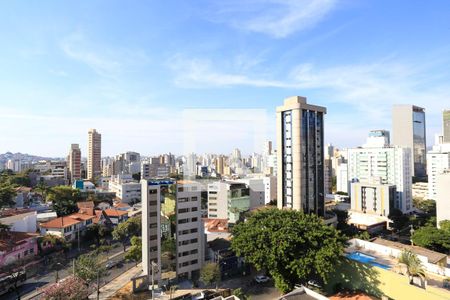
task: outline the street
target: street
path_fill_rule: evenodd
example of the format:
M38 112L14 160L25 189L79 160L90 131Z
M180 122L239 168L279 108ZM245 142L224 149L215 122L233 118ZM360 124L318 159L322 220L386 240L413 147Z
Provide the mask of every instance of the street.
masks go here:
M56 271L49 271L45 269L42 269L34 276L26 280L26 282L19 287L20 293L22 299L32 299L31 297L35 294L37 289L42 287L47 284L55 282L56 276ZM125 262L123 256L124 258L123 247L113 248L111 252L109 261L118 262L122 262L122 263L108 270L108 276L101 278L101 286L102 286L121 274L136 265L135 262ZM72 274L73 266L71 262L62 267L58 272L59 279L62 279ZM0 299L11 300L15 300L17 297L15 291L1 296Z

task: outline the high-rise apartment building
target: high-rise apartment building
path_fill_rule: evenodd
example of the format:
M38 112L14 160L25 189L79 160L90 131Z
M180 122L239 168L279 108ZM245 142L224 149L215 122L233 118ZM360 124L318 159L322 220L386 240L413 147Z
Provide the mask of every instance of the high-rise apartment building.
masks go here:
M443 143L450 143L450 110L444 110L443 113Z
M69 167L70 179L73 183L74 180L81 179L81 151L79 145L80 144L71 144L71 147L69 153Z
M412 105L395 105L393 108L392 118L393 136L393 145L403 147L411 148L411 161L413 169L412 175L416 177L426 177L426 134L425 111L426 109Z
M308 104L305 97L296 96L285 99L284 105L277 108L277 139L278 181L277 185L278 203L278 208L290 208L303 211L307 213L314 213L324 217L324 117L327 108Z
M411 151L409 148L397 147L384 147L380 148L360 148L348 149L348 181L353 182L369 183L379 179L380 184L396 185L396 195L394 207L400 210L404 213L409 213L412 209L412 185Z
M159 182L141 180L142 200L142 264L143 274L148 276L149 282L152 274L155 282L159 282L161 271L161 188Z
M437 186L436 203L436 212L437 226L440 227L440 222L444 220L450 220L450 171L446 171L436 176L438 177L436 181Z
M215 160L215 167L216 173L223 175L224 173L224 157L223 155L219 155Z
M438 176L448 170L450 170L450 146L447 152L445 148L440 150L439 147L434 147L433 151L429 151L427 154L428 183L428 199L435 200L437 199L437 192L438 194L437 184Z
M87 169L87 179L93 180L102 175L102 171L101 162L101 134L94 129L90 129L88 132L88 146Z
M204 238L203 227L201 219L201 185L192 181L178 181L176 188L176 216L177 222L176 226L177 258L177 265L176 267L178 279L198 278L200 274L200 270L204 261Z

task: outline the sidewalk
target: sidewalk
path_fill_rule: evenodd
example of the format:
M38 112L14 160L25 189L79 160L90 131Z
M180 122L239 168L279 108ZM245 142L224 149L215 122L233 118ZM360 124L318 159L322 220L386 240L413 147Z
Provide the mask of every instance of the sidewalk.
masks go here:
M130 269L121 275L111 281L107 284L100 288L100 293L99 300L106 300L115 294L123 287L130 282L132 277L137 275L142 272L142 265L141 263L136 266ZM89 299L97 299L97 292L93 292L89 297Z

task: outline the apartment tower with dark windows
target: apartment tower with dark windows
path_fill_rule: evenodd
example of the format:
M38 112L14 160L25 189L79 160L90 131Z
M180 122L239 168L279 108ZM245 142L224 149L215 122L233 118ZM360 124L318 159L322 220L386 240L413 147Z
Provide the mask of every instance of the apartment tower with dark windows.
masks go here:
M295 96L285 99L283 106L277 107L277 143L278 173L277 184L278 208L288 208L302 211L306 213L313 213L320 216L324 216L324 118L326 111L325 107L308 104L305 97Z

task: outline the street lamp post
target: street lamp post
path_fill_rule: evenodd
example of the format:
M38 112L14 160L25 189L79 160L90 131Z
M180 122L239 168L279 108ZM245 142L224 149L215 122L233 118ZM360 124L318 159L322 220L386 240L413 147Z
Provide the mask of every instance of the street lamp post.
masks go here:
M62 264L58 262L57 264L56 262L56 272L55 283L58 283L59 279L59 268L61 265Z

